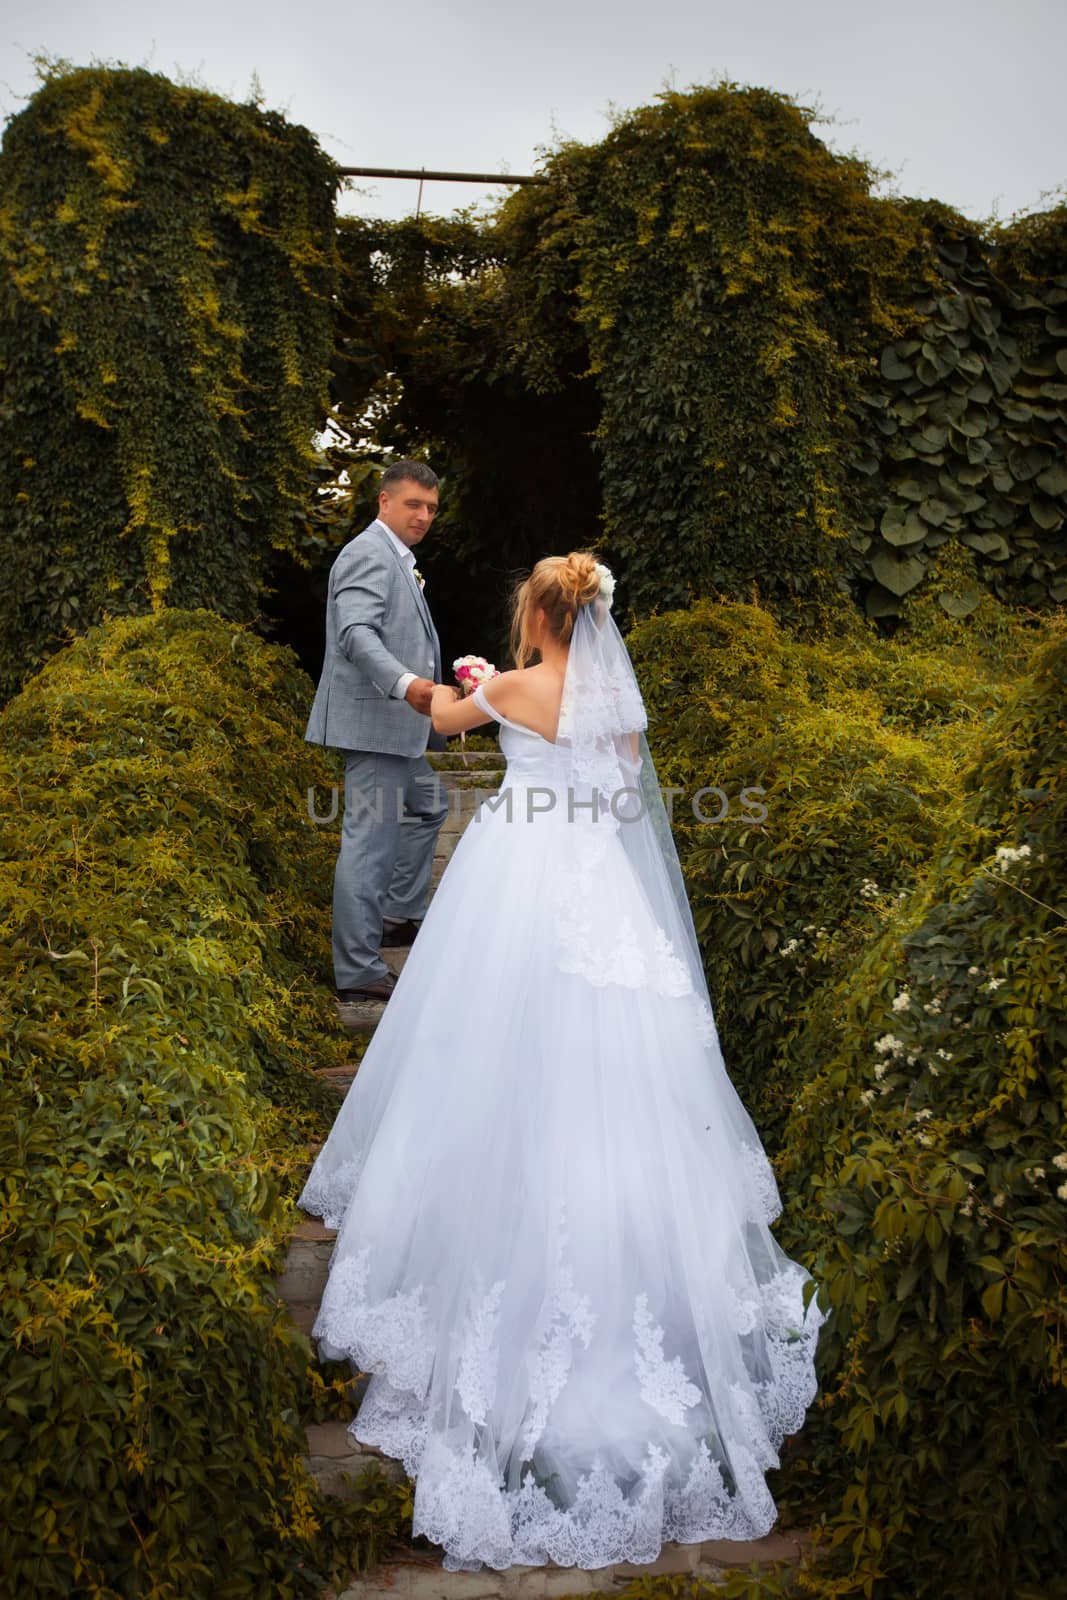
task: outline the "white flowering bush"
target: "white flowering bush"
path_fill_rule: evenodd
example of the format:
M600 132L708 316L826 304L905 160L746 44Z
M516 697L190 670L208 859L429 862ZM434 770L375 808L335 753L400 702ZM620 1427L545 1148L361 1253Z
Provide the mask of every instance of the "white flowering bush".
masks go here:
M781 1242L810 1267L832 1312L821 1346L825 1385L822 1414L810 1427L813 1467L833 1489L834 1594L1000 1600L1054 1593L1045 1580L1067 1569L1067 1523L1059 1510L1067 1405L1064 1324L1067 1301L1067 771L1067 642L1043 645L960 777L961 802L945 816L942 840L922 889L814 1004L798 1037L795 1070L806 1077L786 1124L779 1166L787 1206Z

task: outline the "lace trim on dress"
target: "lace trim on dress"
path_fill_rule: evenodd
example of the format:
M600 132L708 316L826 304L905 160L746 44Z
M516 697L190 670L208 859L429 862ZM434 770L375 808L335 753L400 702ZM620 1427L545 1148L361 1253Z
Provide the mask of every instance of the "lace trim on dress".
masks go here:
M357 1186L363 1163L362 1155L345 1161L332 1170L327 1163L325 1146L317 1158L302 1192L296 1204L309 1215L320 1217L327 1228L340 1229L348 1206Z
M764 1150L742 1142L738 1145L745 1191L750 1203L748 1215L755 1220L771 1223L782 1213L782 1203L773 1168Z
M597 1455L589 1472L581 1476L570 1504L561 1505L550 1495L551 1479L539 1479L534 1452L556 1400L570 1379L573 1341L590 1347L596 1319L587 1297L577 1293L562 1254L567 1234L559 1233L557 1286L543 1307L527 1362L531 1400L521 1436L523 1470L518 1487L508 1490L496 1463L490 1426L499 1357L496 1337L507 1279L475 1285L463 1327L455 1389L471 1422L490 1431L488 1457L477 1453L474 1442L452 1443L431 1426L430 1384L435 1353L423 1286L370 1304L367 1297L369 1247L334 1268L312 1334L373 1375L350 1433L400 1460L416 1484L412 1530L443 1547L446 1571L548 1564L587 1567L654 1560L664 1542L760 1538L774 1523L777 1511L762 1474L778 1464L777 1448L785 1436L799 1428L817 1389L813 1356L824 1315L813 1301L805 1314L802 1289L806 1274L794 1263L763 1283L730 1290L733 1325L754 1351L761 1351L772 1376L749 1384L731 1383L720 1435L700 1421L683 1469L669 1473L669 1456L650 1438L640 1474L622 1481ZM678 1359L663 1354L664 1331L651 1316L646 1292L635 1297L633 1369L641 1396L667 1423L684 1426L685 1414L705 1398Z
M563 971L579 975L598 988L612 984L674 996L694 995L690 974L662 927L653 923L639 931L629 913L618 924L605 922L594 892L596 878L621 822L609 813L595 821L585 819L568 827L566 837L571 849L568 869L555 872L550 889L557 941L557 966ZM697 996L698 1026L702 1038L709 1042L714 1035L714 1024L708 1004Z
M423 1284L375 1303L368 1301L369 1245L353 1255L347 1256L333 1264L311 1335L358 1360L364 1370L383 1374L394 1388L411 1391L414 1396L424 1397L429 1386L435 1353L435 1342L430 1333Z
M462 1351L455 1386L467 1413L475 1423L484 1424L495 1397L498 1355L495 1338L500 1316L500 1302L507 1280L499 1279L488 1292L480 1295L470 1309L462 1336Z
M562 1260L569 1236L563 1227L564 1209L561 1202L557 1215L559 1219L555 1272L557 1286L543 1306L534 1331L535 1348L527 1353L527 1368L529 1376L530 1403L522 1438L524 1457L531 1457L546 1427L551 1408L570 1376L573 1342L580 1339L584 1348L589 1348L596 1319L587 1297L575 1292L572 1269Z
M684 1409L698 1404L702 1398L702 1391L686 1377L681 1359L677 1356L668 1362L663 1353L664 1329L653 1323L648 1307L648 1296L642 1292L636 1297L633 1324L636 1345L635 1366L642 1398L669 1421L680 1424L685 1422Z

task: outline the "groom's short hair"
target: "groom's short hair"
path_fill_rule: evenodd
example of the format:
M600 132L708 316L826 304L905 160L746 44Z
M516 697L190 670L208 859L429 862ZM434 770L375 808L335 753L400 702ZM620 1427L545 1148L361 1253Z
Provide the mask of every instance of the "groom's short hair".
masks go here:
M390 464L383 473L380 482L380 491L390 492L395 484L404 481L412 481L427 490L439 488L439 477L424 463L410 459L401 459Z

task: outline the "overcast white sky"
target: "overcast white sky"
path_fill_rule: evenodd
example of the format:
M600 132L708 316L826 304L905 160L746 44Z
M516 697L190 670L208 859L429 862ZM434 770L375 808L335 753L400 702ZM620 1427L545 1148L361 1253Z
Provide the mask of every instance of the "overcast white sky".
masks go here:
M892 174L878 191L939 198L975 220L1044 208L1067 181L1067 98L1062 83L1067 51L1067 4L1059 0L727 0L420 0L378 0L311 8L292 3L131 0L5 0L0 15L0 108L5 118L19 110L36 85L32 56L40 51L83 65L105 62L144 66L240 100L251 97L254 75L266 105L309 127L340 164L517 173L535 171L540 149L562 136L592 142L606 134L610 110L649 104L666 85L680 89L725 78L789 93L836 120L815 130L833 149L855 151ZM363 192L345 195L342 210L400 217L415 210L416 184L363 180ZM442 213L503 191L426 184L422 209Z

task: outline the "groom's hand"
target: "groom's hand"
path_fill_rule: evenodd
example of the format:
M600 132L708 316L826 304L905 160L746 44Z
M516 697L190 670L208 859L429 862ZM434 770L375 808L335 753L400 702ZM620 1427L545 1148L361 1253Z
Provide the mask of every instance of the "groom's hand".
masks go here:
M417 677L408 685L404 696L405 700L421 713L430 716L432 693L435 684L430 679Z

